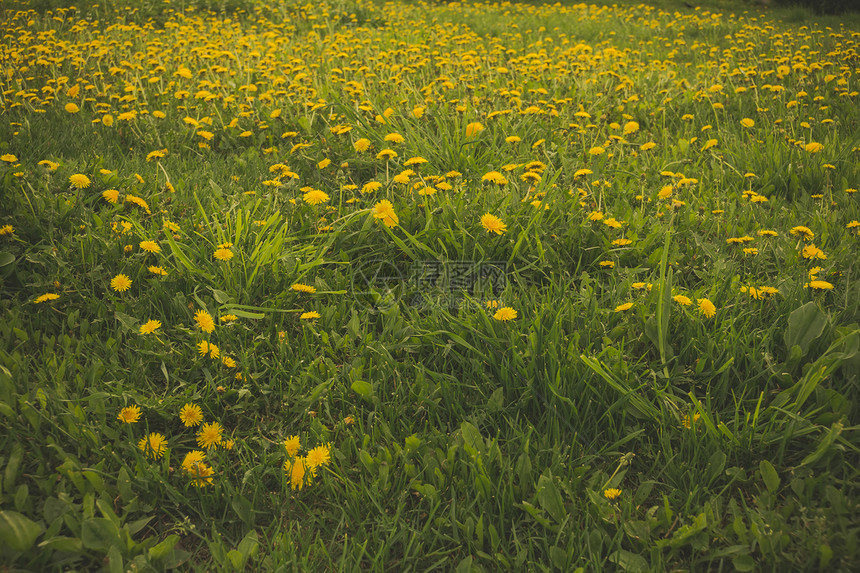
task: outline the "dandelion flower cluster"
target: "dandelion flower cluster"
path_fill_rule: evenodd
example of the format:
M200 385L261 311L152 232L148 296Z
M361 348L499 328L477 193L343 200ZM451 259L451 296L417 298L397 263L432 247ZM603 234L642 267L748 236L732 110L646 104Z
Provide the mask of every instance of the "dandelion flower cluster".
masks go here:
M392 203L387 200L383 200L376 203L373 208L372 213L373 217L381 221L387 227L391 228L399 224L399 219L394 210Z

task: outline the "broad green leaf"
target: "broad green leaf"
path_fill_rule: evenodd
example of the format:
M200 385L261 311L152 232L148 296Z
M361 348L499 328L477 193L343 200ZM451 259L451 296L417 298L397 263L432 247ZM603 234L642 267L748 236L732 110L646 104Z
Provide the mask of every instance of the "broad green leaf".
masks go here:
M773 465L768 460L761 460L759 465L763 480L769 492L774 493L779 487L780 483L780 479Z
M470 573L472 570L473 556L467 556L459 562L455 569L455 573Z
M121 540L118 528L111 520L104 518L91 518L86 520L82 523L81 538L84 547L96 550L105 551L114 544L121 545Z
M802 354L806 354L812 342L821 335L828 322L828 316L820 310L814 302L809 302L790 313L784 339L786 346L789 350L796 345L800 347Z
M237 495L231 500L231 506L241 520L248 525L253 525L253 508L251 503L245 496Z
M556 546L552 546L549 550L550 559L553 564L557 569L562 570L566 569L567 561L567 552L563 548Z
M709 461L705 469L704 474L705 483L708 485L712 484L714 480L723 474L726 460L726 454L721 450L715 450L713 454L710 456Z
M24 515L14 511L0 511L0 539L13 550L19 552L27 552L33 545L37 537L42 533L43 529L41 526Z
M124 573L123 562L123 558L118 547L115 545L110 547L108 554L108 568L109 573Z
M609 561L615 563L618 567L624 571L633 572L643 572L649 570L649 562L642 556L620 548L608 556Z
M748 555L741 555L732 559L732 564L737 572L744 572L751 571L755 570L756 562L752 556Z
M555 520L560 522L564 520L567 514L562 497L556 485L551 473L544 473L539 478L537 488L537 500L540 507L549 513Z
M170 555L173 551L180 538L177 534L172 534L161 542L149 549L149 557L153 560L160 560Z
M15 256L8 252L2 251L4 252L0 252L0 267L3 267L12 263L15 261Z
M830 449L836 439L841 433L844 427L841 422L834 422L828 431L820 441L815 451L806 456L802 461L799 467L813 464L823 457Z
M463 422L460 428L463 438L466 451L473 455L482 453L485 446L484 440L478 429L472 424L468 422Z
M246 561L256 555L259 547L259 538L257 532L254 530L250 530L245 536L239 544L238 549Z
M58 536L45 540L38 544L39 548L66 552L69 553L79 553L83 552L83 548L81 540L77 538L62 536Z
M365 381L361 380L355 380L351 385L351 389L357 394L361 397L365 399L371 399L373 392L373 388L371 384Z
M126 331L131 332L137 332L139 320L124 313L115 310L115 317Z
M240 570L244 568L244 562L242 554L237 550L232 550L227 553L227 557L235 570Z

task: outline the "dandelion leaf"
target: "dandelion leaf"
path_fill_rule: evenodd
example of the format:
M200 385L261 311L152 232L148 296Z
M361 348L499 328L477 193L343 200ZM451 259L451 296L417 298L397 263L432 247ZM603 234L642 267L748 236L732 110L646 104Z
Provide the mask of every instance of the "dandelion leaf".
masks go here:
M794 345L799 346L803 355L807 353L811 344L823 333L828 321L827 315L813 302L809 302L791 312L788 319L788 325L784 337L785 345L790 350Z
M17 552L24 552L29 550L34 544L36 539L42 532L43 528L22 514L14 511L2 511L0 514L0 541L13 550Z

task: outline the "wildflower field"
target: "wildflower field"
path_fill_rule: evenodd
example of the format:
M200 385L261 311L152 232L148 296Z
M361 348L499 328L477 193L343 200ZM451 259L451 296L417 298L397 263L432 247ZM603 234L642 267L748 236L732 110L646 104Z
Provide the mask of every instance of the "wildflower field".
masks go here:
M860 25L789 21L790 12L620 5L269 0L51 3L10 0L0 5L0 568L5 570L208 571L847 571L860 559L858 399L860 347Z

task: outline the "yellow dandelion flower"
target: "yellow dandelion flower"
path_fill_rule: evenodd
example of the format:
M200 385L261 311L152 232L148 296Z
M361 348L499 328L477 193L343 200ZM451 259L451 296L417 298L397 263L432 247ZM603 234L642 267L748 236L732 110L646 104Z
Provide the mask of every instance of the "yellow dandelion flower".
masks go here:
M482 182L490 182L500 186L506 185L508 181L500 172L496 171L490 171L482 176Z
M813 244L808 245L804 246L801 252L803 258L808 259L813 259L826 260L827 256L822 250L818 248Z
M213 423L203 424L196 436L196 441L200 447L208 449L221 443L223 428L218 422L211 422Z
M376 191L382 187L382 183L376 181L372 181L363 185L360 191L364 194Z
M146 159L147 162L150 162L155 159L160 159L165 157L167 153L167 149L160 150L156 150L151 152L147 154Z
M283 442L283 444L289 456L293 457L297 454L300 449L301 445L299 436L292 435Z
M389 200L382 200L375 204L372 210L372 216L377 219L381 220L387 227L391 228L399 224L399 219L394 210L393 206Z
M509 321L517 318L517 311L511 307L501 307L494 313L493 318L500 321Z
M217 248L213 253L213 257L220 261L228 261L234 257L233 251L228 248Z
M312 294L316 292L316 288L312 286L301 283L296 283L290 286L293 291Z
M810 240L814 238L814 234L808 227L802 226L796 226L790 229L790 235L798 236L805 240Z
M163 456L167 449L166 445L167 441L163 434L157 433L150 433L139 441L138 447L146 456L157 460Z
M682 426L686 429L692 429L696 423L701 417L700 413L695 413L691 418L688 414L684 416L681 422Z
M834 287L834 285L826 281L820 280L812 280L804 286L816 290L832 290Z
M123 274L118 274L110 281L110 286L117 292L124 292L128 290L131 286L133 282L127 275Z
M148 271L153 274L160 276L167 276L168 272L163 268L159 266L153 265L152 265L148 267Z
M626 311L633 307L635 303L629 302L621 304L615 307L614 312L621 312Z
M211 485L214 481L214 470L204 462L205 457L205 453L198 450L187 453L181 465L183 472L186 473L195 487L202 487L206 485Z
M203 332L210 333L214 331L215 327L213 318L207 311L203 310L197 310L194 315L194 319L197 325Z
M498 217L489 213L485 213L480 219L481 225L490 233L495 233L498 235L504 234L507 230L506 224Z
M126 424L130 424L138 422L141 415L141 411L139 407L135 405L125 407L121 410L117 418L120 421Z
M41 295L32 301L35 304L40 304L44 302L60 299L60 295L53 293L48 293Z
M287 460L284 465L284 469L290 478L291 489L296 490L301 490L306 483L305 476L306 474L305 461L300 457L293 461Z
M318 312L314 311L308 311L310 312L305 312L301 314L299 318L302 320L311 320L320 318L321 316Z
M715 315L716 311L716 307L708 298L702 298L697 300L699 310L706 318L711 318Z
M688 306L692 304L692 303L691 299L683 295L676 295L672 297L674 301L683 306Z
M320 190L312 189L303 195L303 200L307 203L314 206L323 203L328 202L330 198L328 194Z
M72 186L78 189L81 189L89 187L92 181L85 175L81 174L73 174L69 179Z
M187 403L180 409L179 416L180 420L185 427L194 427L201 424L203 420L203 412L201 407L192 403Z
M465 133L466 137L474 137L479 133L484 130L484 126L478 122L473 122L466 125Z
M157 242L150 240L146 240L139 243L139 247L143 250L149 253L154 253L156 254L161 252L161 247Z
M161 327L162 323L158 320L153 320L148 321L142 325L139 329L139 334L144 335L151 334Z
M181 464L181 468L186 472L191 471L192 468L205 460L205 452L198 450L193 450L185 455Z
M326 444L315 447L310 450L305 457L307 464L310 468L318 468L331 462L330 451L330 446Z
M415 165L419 165L429 163L425 158L418 156L420 157L414 157L409 159L405 161L403 165L406 167L410 167Z
M371 146L371 141L365 138L361 138L357 140L353 143L354 149L358 152L363 152L368 150Z

